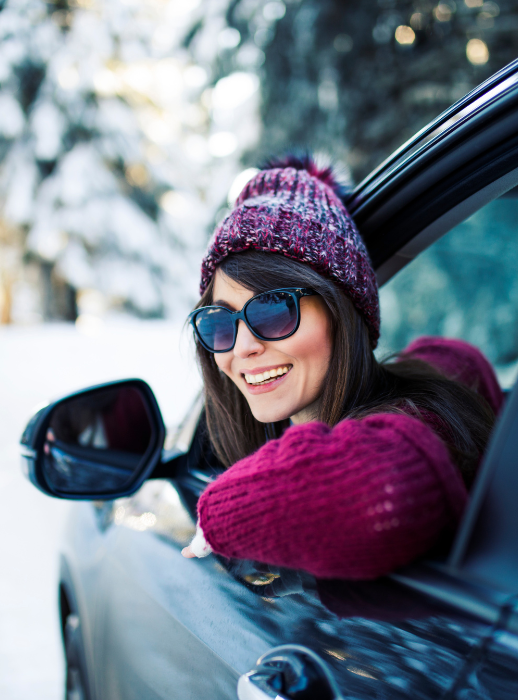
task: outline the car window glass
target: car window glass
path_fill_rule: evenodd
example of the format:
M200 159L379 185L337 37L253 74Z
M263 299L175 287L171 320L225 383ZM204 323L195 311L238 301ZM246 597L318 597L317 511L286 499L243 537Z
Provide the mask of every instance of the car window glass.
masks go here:
M378 358L405 348L412 340L424 334L464 339L482 350L496 369L501 384L505 389L512 386L518 374L518 238L517 234L518 214L518 191L513 191L489 203L437 241L393 277L380 291L381 315L382 320L380 345L377 351Z

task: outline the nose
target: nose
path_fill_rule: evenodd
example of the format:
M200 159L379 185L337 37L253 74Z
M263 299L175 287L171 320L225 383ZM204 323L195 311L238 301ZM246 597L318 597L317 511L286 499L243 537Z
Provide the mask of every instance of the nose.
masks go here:
M253 355L261 355L265 349L263 342L256 337L248 328L242 320L238 321L238 326L235 346L233 351L236 356L242 359L245 359Z

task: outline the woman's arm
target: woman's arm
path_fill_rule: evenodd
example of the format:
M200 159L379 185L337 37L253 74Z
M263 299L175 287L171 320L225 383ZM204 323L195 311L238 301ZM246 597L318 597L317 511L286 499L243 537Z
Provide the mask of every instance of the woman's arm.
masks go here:
M467 496L462 480L444 445L431 429L416 419L400 414L378 414L359 420L344 420L332 429L319 422L291 427L280 439L269 442L254 454L236 463L207 488L198 503L201 529L212 550L229 558L252 559L276 565L307 570L317 577L359 579L374 578L410 562L433 547L443 535L451 534L463 510Z
M504 397L493 368L481 351L465 341L438 337L424 336L411 343L404 352L403 356L411 356L429 363L449 377L465 384L479 393L489 404L495 413L498 414L503 404Z

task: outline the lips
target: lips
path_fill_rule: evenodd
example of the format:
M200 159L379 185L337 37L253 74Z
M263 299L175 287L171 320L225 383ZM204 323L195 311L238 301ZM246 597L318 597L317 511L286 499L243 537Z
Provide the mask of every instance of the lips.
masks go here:
M288 364L289 365L279 365L267 367L254 368L254 370L246 373L247 376L255 376L276 370L288 367L288 371L276 377L271 377L258 384L253 384L246 381L244 372L241 373L247 390L249 393L254 395L269 392L274 390L282 383L286 380L293 366ZM255 374L251 375L253 371Z

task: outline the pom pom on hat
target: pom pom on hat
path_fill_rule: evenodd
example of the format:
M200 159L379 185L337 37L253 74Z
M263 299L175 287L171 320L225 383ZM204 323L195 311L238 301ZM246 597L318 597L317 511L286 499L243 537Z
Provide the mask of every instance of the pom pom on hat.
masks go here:
M311 175L330 187L337 196L343 201L350 191L344 184L340 182L331 165L323 166L319 166L309 153L289 153L284 156L268 159L260 169L265 170L289 168L293 168L296 170L305 170Z
M279 160L271 161L248 182L237 199L234 208L217 228L202 263L200 293L205 291L219 263L230 254L250 250L278 253L307 264L324 276L332 279L342 287L364 319L368 327L372 346L376 346L379 335L379 304L376 277L363 241L342 200L346 192L330 167L320 168L310 156L289 155Z

